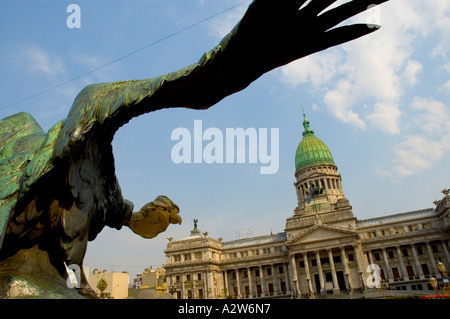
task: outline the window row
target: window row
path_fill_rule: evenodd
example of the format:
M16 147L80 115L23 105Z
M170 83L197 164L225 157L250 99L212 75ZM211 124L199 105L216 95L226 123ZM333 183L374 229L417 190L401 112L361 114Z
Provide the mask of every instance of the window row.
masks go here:
M275 247L271 247L256 249L245 251L229 253L228 255L228 259L246 258L247 257L252 256L267 255L265 254L277 253L282 251L282 246L277 246Z
M418 256L423 255L424 255L424 251L428 250L427 249L426 246L421 245L417 245L413 247L415 247ZM402 257L406 257L410 256L410 252L412 254L410 248L405 247L400 249L402 256ZM397 252L392 249L388 249L387 251L386 249L387 256L389 259L396 258L397 256ZM373 257L375 261L378 261L382 259L382 253L380 252L375 252L377 251L373 252ZM431 244L430 246L433 253L439 253L439 250L437 245L435 244Z
M365 234L365 238L375 238L379 237L395 235L400 234L404 234L410 232L415 232L421 230L433 229L432 228L432 223L430 222L425 222L427 223L416 224L405 226L395 227L376 230L370 231Z
M261 273L259 268L254 268L256 269L250 269L250 275L254 277L260 277ZM262 267L263 275L271 276L272 274L272 267L265 267L267 268ZM277 274L284 274L284 268L282 265L275 267ZM248 270L244 269L241 274L244 278L248 278L249 274ZM233 271L231 275L232 280L233 279L237 279L237 276L236 271Z
M330 261L328 257L322 257L324 258L320 258L320 263L322 266L325 265L330 264ZM317 266L317 262L316 258L308 258L308 261L310 261L310 265L314 267ZM333 256L333 262L336 264L341 263L341 256L336 255L338 256ZM349 253L347 256L348 261L350 262L354 261L354 257L353 253ZM300 260L299 263L300 268L304 268L305 267L304 260Z

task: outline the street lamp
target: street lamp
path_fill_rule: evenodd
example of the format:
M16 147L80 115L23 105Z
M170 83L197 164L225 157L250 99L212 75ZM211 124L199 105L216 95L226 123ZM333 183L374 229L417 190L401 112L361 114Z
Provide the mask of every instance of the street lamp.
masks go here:
M176 291L176 290L173 284L172 284L169 289L169 293L173 295Z
M444 264L440 261L437 263L437 267L443 278L444 286L442 295L450 295L450 283L446 273L446 268Z
M435 291L436 295L439 293L438 284L438 282L436 278L435 277L431 277L431 279L429 281L432 287Z
M385 299L385 291L389 289L389 285L388 282L387 282L383 279L380 285L380 290L381 290L383 294L383 298Z
M440 261L437 263L437 267L439 271L443 277L447 277L446 270L446 268L444 264Z

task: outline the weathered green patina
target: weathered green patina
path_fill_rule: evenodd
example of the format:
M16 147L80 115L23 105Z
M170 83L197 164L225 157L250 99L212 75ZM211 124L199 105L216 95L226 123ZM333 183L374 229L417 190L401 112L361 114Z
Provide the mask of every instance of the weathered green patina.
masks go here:
M82 265L88 241L94 240L104 226L119 228L125 225L143 237L150 238L165 230L170 223L181 223L178 207L165 196L160 196L133 214L133 204L123 198L115 173L114 160L111 143L115 133L120 127L139 115L161 109L182 107L194 109L207 109L225 97L243 89L266 72L308 55L376 31L364 24L334 27L348 18L368 9L369 5L384 3L389 0L354 0L324 12L336 0L313 0L303 7L307 0L254 0L237 26L212 50L206 54L195 64L156 78L89 85L78 94L67 117L45 133L29 114L22 113L0 120L0 297L31 297L74 298L79 295L66 286L66 264ZM84 296L93 296L83 272L78 293Z
M309 127L309 122L304 114L304 119L303 123L304 129L303 134L302 132L303 137L297 148L295 156L295 165L296 171L306 168L310 166L319 165L335 165L332 154L326 144L320 139L314 135L314 131Z

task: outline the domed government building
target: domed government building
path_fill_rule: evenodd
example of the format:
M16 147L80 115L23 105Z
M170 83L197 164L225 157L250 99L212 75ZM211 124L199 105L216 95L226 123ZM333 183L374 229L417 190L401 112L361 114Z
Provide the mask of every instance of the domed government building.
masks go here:
M195 223L190 236L178 240L170 239L165 251L166 257L166 276L167 290L179 299L228 298L380 298L387 296L421 294L435 294L429 279L436 278L442 288L444 278L438 268L444 264L450 271L449 237L450 215L450 197L447 190L443 191L444 197L436 203L436 207L363 220L359 220L354 216L351 206L342 189L341 178L331 152L325 143L315 135L304 114L304 132L295 155L295 187L298 203L293 215L287 218L284 232L229 241L213 238L206 232L202 234Z

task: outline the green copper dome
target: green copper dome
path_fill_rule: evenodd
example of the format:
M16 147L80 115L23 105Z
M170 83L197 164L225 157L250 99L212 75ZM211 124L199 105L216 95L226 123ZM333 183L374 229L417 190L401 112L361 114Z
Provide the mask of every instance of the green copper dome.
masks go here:
M332 155L329 149L324 142L314 135L314 131L309 127L309 122L303 113L304 119L303 124L304 128L303 137L297 149L295 157L295 166L297 171L309 166L318 165L330 164L335 165Z

